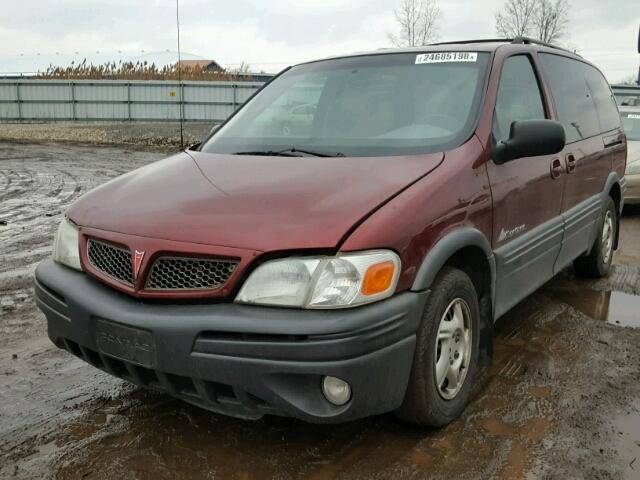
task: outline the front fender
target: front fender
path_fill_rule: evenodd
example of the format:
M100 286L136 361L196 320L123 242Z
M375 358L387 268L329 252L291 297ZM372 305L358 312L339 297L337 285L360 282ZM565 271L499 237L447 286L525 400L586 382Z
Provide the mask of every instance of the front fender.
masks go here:
M489 242L483 233L476 229L471 227L464 227L455 230L449 233L439 240L429 251L425 257L419 269L413 284L410 290L419 291L425 290L430 287L438 273L450 258L457 252L463 248L468 247L479 247L485 254L491 270L491 295L493 300L494 294L496 272L495 259Z

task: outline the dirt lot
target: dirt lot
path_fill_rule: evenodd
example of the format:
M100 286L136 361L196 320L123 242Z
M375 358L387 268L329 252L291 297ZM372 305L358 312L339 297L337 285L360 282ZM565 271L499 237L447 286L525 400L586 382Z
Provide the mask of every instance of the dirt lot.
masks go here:
M114 176L164 156L166 152L76 145L0 143L0 478L112 479L227 478L314 478L488 478L507 479L552 478L640 479L640 211L626 213L622 221L622 249L617 253L615 270L607 280L593 281L577 280L569 269L498 321L495 364L482 374L474 401L461 419L441 430L426 430L409 426L388 415L337 426L315 426L284 418L267 417L254 423L218 416L158 394L138 390L91 367L48 343L43 318L32 301L31 276L37 262L49 255L52 235L65 206L84 192Z
M27 142L43 142L47 141L64 142L88 142L92 144L113 145L130 145L160 147L173 147L180 146L180 127L178 123L172 122L157 122L153 123L139 122L104 123L98 122L59 122L57 123L16 123L12 124L2 123L0 130L0 141ZM182 141L186 145L198 142L204 138L210 131L213 123L184 123Z

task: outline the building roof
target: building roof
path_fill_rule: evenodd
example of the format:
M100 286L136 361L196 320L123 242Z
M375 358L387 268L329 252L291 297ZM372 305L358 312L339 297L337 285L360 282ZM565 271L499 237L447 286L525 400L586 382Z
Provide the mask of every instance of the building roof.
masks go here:
M181 60L179 63L181 67L196 68L209 69L224 70L215 60L197 59L199 60Z

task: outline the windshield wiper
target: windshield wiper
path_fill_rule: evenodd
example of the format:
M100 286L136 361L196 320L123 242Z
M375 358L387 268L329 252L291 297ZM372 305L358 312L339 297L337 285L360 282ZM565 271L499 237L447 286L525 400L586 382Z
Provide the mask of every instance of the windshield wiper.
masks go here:
M274 151L268 150L266 151L248 151L234 152L233 155L242 155L265 156L276 156L293 157L297 157L301 156L291 153L287 153L291 150L279 151Z
M292 148L276 151L271 150L261 151L253 151L235 152L234 155L246 155L269 156L298 157L303 155L297 155L297 153L320 157L344 157L345 155L341 152L326 152L303 149L292 147Z
M344 157L345 155L341 152L327 152L305 149L301 149L293 147L294 148L282 150L278 153L287 153L289 152L294 153L298 152L299 153L310 155L318 157Z

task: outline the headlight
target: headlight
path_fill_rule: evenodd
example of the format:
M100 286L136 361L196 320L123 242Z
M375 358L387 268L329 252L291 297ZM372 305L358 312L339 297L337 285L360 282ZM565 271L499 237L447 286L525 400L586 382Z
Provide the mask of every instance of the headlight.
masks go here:
M308 308L313 309L351 307L387 298L393 294L398 280L400 269L400 259L393 251L377 250L350 254L344 254L333 257L297 257L268 261L258 267L245 282L236 298L236 302L258 304Z
M636 175L640 174L640 161L636 161L636 162L628 164L626 168L626 174L632 175Z
M77 229L66 217L60 224L55 238L53 250L53 259L58 262L75 269L82 270L79 255L79 233Z

